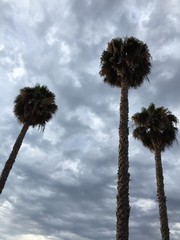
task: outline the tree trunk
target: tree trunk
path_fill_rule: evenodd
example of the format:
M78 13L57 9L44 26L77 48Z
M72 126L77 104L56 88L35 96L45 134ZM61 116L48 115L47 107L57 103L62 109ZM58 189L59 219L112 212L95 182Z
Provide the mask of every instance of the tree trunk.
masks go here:
M119 137L119 147L118 168L118 172L117 193L117 206L116 215L117 219L116 228L116 240L128 240L129 234L129 217L130 213L129 198L129 183L130 175L128 171L129 167L128 152L128 148L129 144L128 139L129 132L128 125L128 115L129 111L128 100L128 86L127 81L123 81L121 89L120 113Z
M166 198L164 188L164 181L162 164L161 159L161 152L159 149L155 149L154 154L155 152L155 158L156 172L157 190L157 196L159 204L159 209L160 225L161 235L163 240L169 240L170 238L169 234L168 219L167 213Z
M7 180L9 174L12 168L14 163L19 150L21 146L22 142L29 127L29 124L24 124L18 137L15 143L8 159L5 164L4 169L2 171L0 178L0 194L1 194Z

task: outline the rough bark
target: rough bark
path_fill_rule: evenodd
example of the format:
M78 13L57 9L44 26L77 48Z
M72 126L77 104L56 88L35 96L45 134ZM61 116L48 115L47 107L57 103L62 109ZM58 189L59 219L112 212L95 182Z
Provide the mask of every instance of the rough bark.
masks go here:
M0 194L1 194L7 180L9 174L12 168L14 163L19 150L22 144L22 142L29 127L29 125L28 124L24 124L19 135L18 135L17 139L15 143L8 159L5 164L4 169L2 171L0 178Z
M156 174L157 188L157 197L159 205L159 212L160 224L160 228L161 232L162 240L169 240L170 238L168 223L167 209L166 202L166 198L164 188L164 181L162 164L161 157L161 152L159 149L155 149L154 153L155 155Z
M130 213L129 198L129 183L130 175L128 171L129 168L128 149L129 144L128 139L129 130L128 127L128 115L129 111L128 100L128 89L127 80L122 83L121 89L120 110L120 115L119 136L119 147L118 168L118 172L117 193L117 206L116 215L117 219L116 226L116 240L128 240L129 234L129 217Z

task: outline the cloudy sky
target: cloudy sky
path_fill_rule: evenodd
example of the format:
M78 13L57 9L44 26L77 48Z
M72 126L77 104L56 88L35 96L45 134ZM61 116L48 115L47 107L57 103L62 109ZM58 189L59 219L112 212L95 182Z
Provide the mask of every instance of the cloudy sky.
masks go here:
M13 102L20 89L26 86L33 86L37 83L47 85L50 90L55 93L59 110L52 120L48 123L43 133L35 128L28 131L4 190L0 198L0 239L5 240L104 240L115 239L115 225L117 162L119 111L120 90L107 86L99 75L101 53L106 48L108 41L115 37L133 36L147 43L152 57L152 70L149 76L150 82L145 81L141 88L129 91L130 117L142 107L147 107L152 101L158 106L165 106L180 119L180 62L180 28L180 5L178 0L65 0L0 0L0 100L1 104L0 127L0 169L2 169L21 127L13 115ZM153 155L132 137L132 123L130 118L129 125L130 129L129 142L130 172L131 176L130 191L131 214L130 219L130 240L160 240L154 161ZM162 154L163 161L166 193L170 227L172 240L180 239L180 165L179 146L176 142L173 147Z

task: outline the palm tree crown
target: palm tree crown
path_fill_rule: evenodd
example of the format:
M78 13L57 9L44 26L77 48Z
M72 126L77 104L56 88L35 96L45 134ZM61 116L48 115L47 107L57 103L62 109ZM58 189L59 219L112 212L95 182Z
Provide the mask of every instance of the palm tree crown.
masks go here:
M160 151L164 151L166 147L168 147L172 146L174 140L176 140L177 131L178 131L177 127L174 127L178 124L178 119L166 108L162 107L156 108L154 104L152 103L147 109L142 107L142 111L133 115L132 118L136 127L136 128L133 132L134 137L142 141L143 145L148 148L152 151L154 151L156 146Z
M143 82L144 78L147 78L147 76L150 72L151 68L151 64L150 62L151 56L148 49L147 45L139 40L133 37L126 37L124 38L115 38L111 40L108 44L107 49L102 53L101 58L101 68L100 75L104 77L104 82L116 87L121 87L122 83L122 79L128 81L128 88L136 88L140 86Z
M45 85L41 86L37 83L36 86L31 88L32 87L27 87L23 88L20 90L20 94L15 98L14 105L14 113L20 123L25 124L25 123L33 127L37 126L42 128L44 131L45 124L51 119L53 114L57 111L58 107L55 103L55 96Z

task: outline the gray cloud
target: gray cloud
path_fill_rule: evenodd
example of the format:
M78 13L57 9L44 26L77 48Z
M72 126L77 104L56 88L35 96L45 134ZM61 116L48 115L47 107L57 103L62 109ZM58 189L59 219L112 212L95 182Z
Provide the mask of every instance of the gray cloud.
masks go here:
M134 36L148 44L152 57L152 71L149 77L150 82L145 81L141 88L129 91L130 113L129 120L130 134L129 138L130 146L129 150L131 179L130 184L131 215L130 220L130 240L143 240L160 239L154 163L153 154L132 137L133 125L130 117L143 106L147 107L152 101L158 106L166 106L180 119L179 74L179 22L178 1L171 1L122 1L96 1L40 0L33 4L28 0L23 2L19 0L14 3L10 1L0 1L0 64L1 78L0 87L2 91L0 97L2 109L0 118L1 170L5 162L21 127L13 115L13 101L20 88L33 85L38 82L48 86L55 94L59 110L52 120L48 123L44 132L39 131L35 128L28 131L0 200L0 222L1 226L0 235L3 240L27 240L32 239L51 240L102 240L115 239L116 186L118 149L118 135L120 90L107 86L99 75L100 65L100 57L107 44L113 37ZM179 146L176 142L173 147L163 153L164 175L170 226L172 239L179 239L179 202L180 198L178 186L179 178Z

